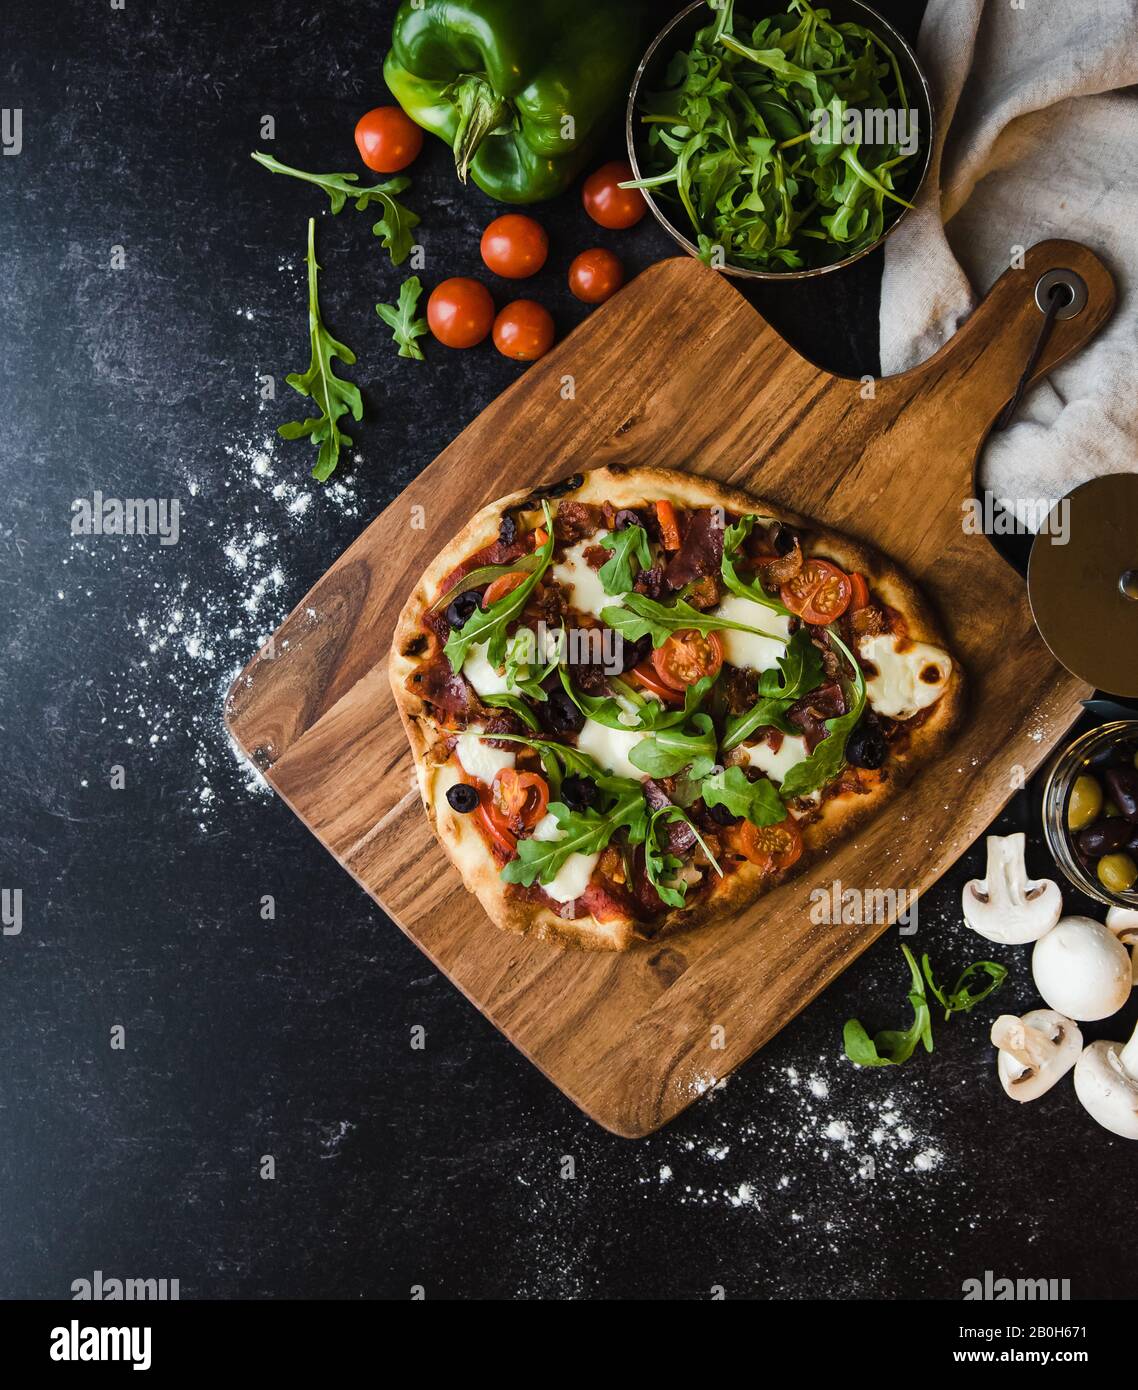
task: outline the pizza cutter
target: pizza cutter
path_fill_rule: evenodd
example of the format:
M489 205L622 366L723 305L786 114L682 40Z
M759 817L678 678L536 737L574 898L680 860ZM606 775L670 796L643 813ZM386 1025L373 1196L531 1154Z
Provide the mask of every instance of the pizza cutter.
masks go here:
M1028 568L1028 595L1033 618L1050 652L1066 669L1100 690L1122 697L1138 696L1138 473L1110 475L1087 482L1056 503L1033 543Z

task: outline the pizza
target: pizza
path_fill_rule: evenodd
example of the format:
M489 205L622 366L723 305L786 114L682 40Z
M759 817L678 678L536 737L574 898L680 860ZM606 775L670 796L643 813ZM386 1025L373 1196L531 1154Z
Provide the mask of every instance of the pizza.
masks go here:
M497 927L592 949L623 950L728 914L807 868L869 817L946 744L963 710L964 677L927 602L901 570L868 546L715 480L658 468L611 466L503 498L481 509L431 563L398 618L390 659L391 686L411 745L425 811L444 850Z

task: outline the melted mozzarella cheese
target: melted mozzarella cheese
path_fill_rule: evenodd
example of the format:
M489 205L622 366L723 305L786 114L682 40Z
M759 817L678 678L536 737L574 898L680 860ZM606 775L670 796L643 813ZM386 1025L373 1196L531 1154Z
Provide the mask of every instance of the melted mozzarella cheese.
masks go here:
M897 638L891 634L864 638L859 645L859 655L876 668L876 674L866 680L868 702L876 712L890 718L904 721L935 702L943 692L952 672L952 659L943 650L926 643L910 642L897 651Z
M470 821L471 816L455 812L446 799L447 790L463 780L461 771L452 761L438 767L433 773L433 802L437 825L448 830L447 842L450 853L464 871L475 875L485 863L486 853L484 841Z
M642 779L648 775L629 761L628 755L633 748L649 735L644 732L633 731L627 732L615 730L588 718L578 737L578 748L592 757L602 768L625 777Z
M462 766L468 774L487 785L492 783L496 773L507 767L512 768L515 764L515 754L491 747L480 737L482 726L473 724L470 729L459 735L456 741L456 751Z
M776 753L767 742L753 745L743 745L741 750L747 757L749 764L765 774L773 781L781 782L792 767L806 759L808 754L804 737L796 735L786 735Z
M564 903L570 902L581 896L587 887L593 870L599 858L599 853L583 854L574 852L568 856L558 872L550 882L539 884L543 891L557 902ZM563 839L564 833L554 815L548 814L533 829L533 838L546 841Z
M600 544L601 540L609 534L608 530L602 529L577 545L566 549L563 560L551 568L551 576L570 591L572 607L599 617L602 608L620 603L622 595L610 595L605 591L597 570L590 567L584 557L584 550Z
M726 661L736 667L763 671L775 668L785 649L785 643L788 637L789 619L757 603L734 594L728 594L713 612L716 616L770 633L768 637L727 629L720 631L719 635L723 641Z
M507 692L509 688L504 672L500 674L487 660L485 643L471 646L468 651L462 669L462 674L469 682L480 696Z

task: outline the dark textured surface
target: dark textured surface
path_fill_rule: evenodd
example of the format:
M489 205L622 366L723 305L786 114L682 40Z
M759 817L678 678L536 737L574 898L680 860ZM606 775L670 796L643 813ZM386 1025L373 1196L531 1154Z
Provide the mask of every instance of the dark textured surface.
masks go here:
M24 152L0 161L0 462L0 736L4 745L0 887L23 889L23 933L0 938L0 1295L60 1296L91 1271L180 1279L183 1297L403 1297L418 1283L432 1296L704 1296L717 1284L731 1296L958 1297L962 1279L984 1273L1070 1279L1074 1297L1134 1295L1132 1150L1089 1123L1067 1083L1040 1104L1018 1109L999 1093L986 1037L992 1007L937 1029L937 1052L896 1071L858 1073L840 1058L841 1024L854 1013L874 1028L905 1020L906 974L892 933L753 1061L661 1135L632 1145L588 1123L457 994L380 914L280 803L252 790L220 732L220 699L232 671L355 535L519 370L489 349L453 355L428 342L428 366L399 361L371 306L402 279L352 209L318 226L325 318L357 352L368 414L341 486L325 493L307 483L308 446L271 443L274 426L296 414L282 375L307 364L301 265L305 216L322 211L322 194L258 170L246 157L260 143L302 168L357 170L351 124L385 95L377 73L393 6L327 0L319 6L13 4L6 10L0 104L23 109ZM760 305L815 361L852 375L876 369L876 257L815 287L755 294ZM479 271L477 237L493 208L478 192L458 189L441 146L429 142L406 200L423 215L424 281ZM566 261L585 244L612 244L635 270L671 251L650 219L632 233L595 233L572 195L540 212L554 243L549 269L524 290L549 301L565 331L586 312L561 289ZM182 539L71 537L71 502L97 489L109 496L181 499ZM985 952L958 919L960 884L982 868L978 847L922 903L918 944L944 973ZM991 949L1013 968L1000 1007L1034 1005L1026 949ZM1048 868L1026 793L999 825L1030 830L1036 870ZM281 399L259 401L259 374L275 375ZM263 115L276 117L276 142L258 139ZM258 1175L263 1154L276 1157L275 1180Z

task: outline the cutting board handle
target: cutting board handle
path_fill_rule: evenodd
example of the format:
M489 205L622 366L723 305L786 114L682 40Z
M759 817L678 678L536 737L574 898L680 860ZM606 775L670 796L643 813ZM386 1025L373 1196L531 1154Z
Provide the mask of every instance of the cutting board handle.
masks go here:
M927 397L935 388L938 412L950 417L967 402L967 416L988 421L980 438L963 441L969 464L1004 406L1011 400L1038 336L1044 317L1035 300L1036 283L1050 270L1072 270L1086 285L1087 299L1081 311L1067 319L1057 318L1031 379L1033 385L1092 338L1112 312L1116 296L1114 279L1102 260L1086 246L1069 240L1050 240L1036 244L1024 254L1022 268L1014 267L1004 272L968 320L931 359L889 381Z

